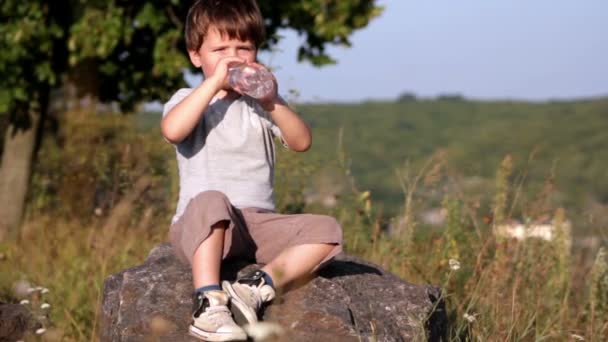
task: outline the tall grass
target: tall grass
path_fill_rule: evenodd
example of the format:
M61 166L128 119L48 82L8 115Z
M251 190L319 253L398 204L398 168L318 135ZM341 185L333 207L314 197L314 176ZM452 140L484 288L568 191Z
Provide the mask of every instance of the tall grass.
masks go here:
M3 256L0 261L0 302L20 302L25 294L14 287L47 288L46 300L51 306L46 314L49 320L45 324L47 339L87 341L96 340L99 330L99 317L104 279L111 274L140 263L152 247L165 239L167 223L172 215L174 190L172 149L156 134L136 130L131 118L115 115L96 116L70 112L62 131L57 136L49 137L40 153L32 181L26 222L19 240L0 244L0 252ZM144 185L132 196L138 184Z
M526 184L523 170L517 170L510 155L497 168L495 184L473 193L464 177L451 168L444 153L435 154L417 171L406 164L397 173L403 188L403 210L397 218L386 218L370 192L359 188L350 171L350 159L339 146L338 157L339 167L328 173L325 165L305 163L295 154L280 151L276 183L278 206L284 212L317 212L334 215L344 228L346 251L373 261L410 282L442 286L450 317L449 338L454 341L584 340L589 341L608 341L608 262L605 249L582 249L575 246L568 225L567 209L549 206L552 187L546 186L528 200L520 191ZM98 339L103 280L109 275L142 262L151 248L164 240L176 198L176 177L173 151L156 130L138 131L130 118L118 116L95 117L73 114L59 137L46 142L34 174L26 222L19 240L0 245L0 302L19 302L27 295L15 288L41 286L49 290L43 299L51 305L45 325L47 340L88 341ZM556 236L550 241L531 239L519 241L499 235L498 226L518 217L529 225L549 212ZM328 174L342 184L336 206L327 206L306 199L306 194L315 191L314 181ZM445 221L439 225L425 224L420 215L429 209L439 209ZM34 331L29 338L37 339Z
M362 236L346 235L346 246L357 246L353 252L375 261L409 281L443 285L450 314L450 341L507 341L548 340L568 341L573 340L604 341L608 339L608 318L605 313L608 293L607 259L604 250L600 249L594 261L582 257L585 250L574 248L564 208L554 208L550 223L553 227L553 238L549 241L532 238L521 241L499 234L499 225L512 223L511 215L531 212L528 208L538 203L515 203L523 200L518 192L521 184L513 184L513 172L512 156L507 156L497 167L496 181L491 208L484 213L485 206L462 195L461 186L444 161L433 157L429 160L442 166L444 175L439 183L443 189L442 209L446 220L440 227L425 226L420 222L411 222L414 216L408 203L416 203L416 193L423 198L431 189L412 190L412 186L404 187L405 208L402 214L409 230L397 230L403 235L384 236L377 241L369 238L367 244L361 244ZM400 174L413 174L408 184L416 184L422 177L411 170ZM364 224L354 218L344 226ZM527 217L527 230L531 227L536 218ZM367 227L368 237L373 235L372 225ZM420 211L424 210L424 202L417 207ZM437 169L424 166L423 171L431 169ZM590 272L576 271L590 268ZM409 241L413 234L414 242Z

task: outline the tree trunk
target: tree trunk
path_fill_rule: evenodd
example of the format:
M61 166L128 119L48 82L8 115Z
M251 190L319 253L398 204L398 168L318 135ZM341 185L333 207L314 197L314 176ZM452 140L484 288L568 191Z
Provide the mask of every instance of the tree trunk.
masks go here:
M6 130L0 170L0 211L0 243L10 238L15 238L18 234L18 229L22 221L29 184L38 131L41 120L40 112L31 111L27 114L13 115Z

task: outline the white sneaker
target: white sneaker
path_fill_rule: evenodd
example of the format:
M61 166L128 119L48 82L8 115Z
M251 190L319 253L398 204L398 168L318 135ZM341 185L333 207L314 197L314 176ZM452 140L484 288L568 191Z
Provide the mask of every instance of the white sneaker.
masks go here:
M258 270L240 279L233 283L226 281L222 281L222 288L231 297L231 310L234 316L235 320L239 325L258 323L258 313L263 304L269 302L276 297L275 291L272 286L266 284L263 278L263 272Z
M228 295L223 291L218 290L195 294L194 300L193 321L189 328L190 335L208 341L245 341L247 338L245 331L235 323L227 306L229 299Z

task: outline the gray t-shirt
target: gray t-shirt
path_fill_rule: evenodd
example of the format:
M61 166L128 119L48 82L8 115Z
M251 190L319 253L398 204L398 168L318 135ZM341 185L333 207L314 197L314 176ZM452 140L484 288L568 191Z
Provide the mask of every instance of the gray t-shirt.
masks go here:
M280 129L272 122L270 114L263 110L256 101L245 96L232 100L224 100L214 99L203 114L202 118L187 138L175 146L179 170L180 186L178 205L172 222L176 222L183 213L190 200L202 191L217 190L225 193L233 205L240 208L251 207L274 210L273 183L275 156L274 137L281 137ZM167 114L174 106L191 93L193 89L179 89L164 106L163 116Z

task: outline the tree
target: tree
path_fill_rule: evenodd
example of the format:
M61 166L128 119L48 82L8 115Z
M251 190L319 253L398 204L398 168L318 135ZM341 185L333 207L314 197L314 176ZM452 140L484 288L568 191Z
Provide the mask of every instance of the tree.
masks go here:
M417 99L417 97L415 93L411 92L405 92L401 94L400 94L397 100L397 102L415 102Z
M118 103L124 112L128 112L139 102L165 98L183 82L183 68L188 65L183 34L184 21L190 2L175 0L56 0L52 1L32 0L3 0L0 6L0 116L7 117L8 125L5 131L0 178L0 241L16 234L22 218L32 165L43 135L52 89L74 89L76 99L88 98L90 103ZM372 0L300 0L282 1L260 0L259 5L265 17L269 39L265 48L270 48L278 42L277 31L283 28L295 30L306 38L299 50L299 61L307 60L318 66L336 62L324 51L327 45L350 45L349 38L353 31L364 27L383 10Z

